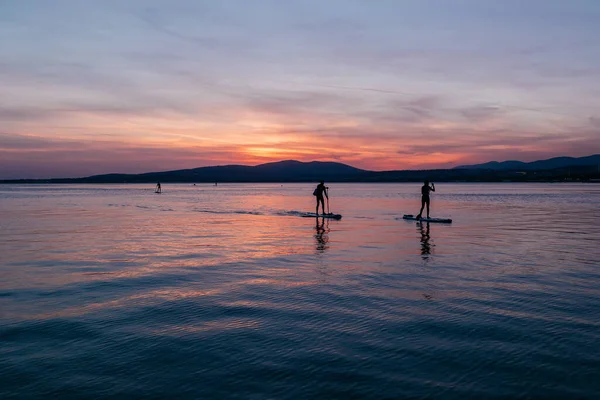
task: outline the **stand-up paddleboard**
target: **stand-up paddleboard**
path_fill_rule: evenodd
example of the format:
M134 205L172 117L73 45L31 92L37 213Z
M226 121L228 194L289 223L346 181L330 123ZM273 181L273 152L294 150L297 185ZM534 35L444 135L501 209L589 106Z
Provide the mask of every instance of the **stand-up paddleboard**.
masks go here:
M412 220L426 222L450 223L452 222L452 219L442 218L423 218L417 219L417 217L412 215L407 214L402 216L402 218L406 220Z
M322 214L310 213L306 213L301 215L303 216L301 217L309 217L316 218L314 217L325 218L329 218L338 220L342 218L342 215L340 214L328 213Z
M162 194L162 192L156 191L154 192L157 194Z

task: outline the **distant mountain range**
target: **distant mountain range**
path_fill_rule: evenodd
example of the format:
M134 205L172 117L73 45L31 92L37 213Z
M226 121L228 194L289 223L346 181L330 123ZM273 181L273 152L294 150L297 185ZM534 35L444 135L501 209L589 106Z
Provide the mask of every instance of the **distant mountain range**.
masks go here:
M358 169L345 164L333 162L301 162L292 160L262 164L255 166L233 165L203 167L191 169L137 174L120 174L98 175L80 179L90 182L216 182L301 182L321 180L350 180L370 172Z
M494 161L481 164L461 166L456 167L455 169L480 169L503 170L511 170L532 171L549 170L561 168L588 166L596 166L600 165L600 154L580 158L566 157L558 157L545 160L541 160L527 163L513 160L501 162Z
M458 167L451 169L379 171L370 171L335 162L302 162L291 160L268 163L255 166L234 165L203 167L199 168L138 174L108 174L79 178L49 179L36 179L0 181L0 183L127 183L186 182L190 183L261 182L315 182L322 180L329 182L411 182L427 180L438 182L458 181L475 182L590 180L600 179L600 154L581 158L561 157L527 163L516 161L494 162L482 164Z

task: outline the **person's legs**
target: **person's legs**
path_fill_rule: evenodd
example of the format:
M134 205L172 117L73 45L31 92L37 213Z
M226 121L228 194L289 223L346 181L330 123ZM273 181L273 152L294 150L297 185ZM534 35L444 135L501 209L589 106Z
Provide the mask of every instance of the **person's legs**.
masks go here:
M427 218L430 218L430 201L428 198L426 202L427 210Z
M426 199L422 198L422 203L421 208L417 217L417 218L421 218L422 214L425 204L425 200Z
M323 214L325 213L324 210L324 201L323 197L317 197L316 212L317 216L318 215L319 203L321 203L322 204Z

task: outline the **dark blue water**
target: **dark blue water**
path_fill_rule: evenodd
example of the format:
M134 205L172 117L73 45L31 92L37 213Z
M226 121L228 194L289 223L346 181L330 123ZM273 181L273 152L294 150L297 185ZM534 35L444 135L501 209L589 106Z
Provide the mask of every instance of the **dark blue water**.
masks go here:
M452 225L416 223L396 219L403 214L419 212L419 185L331 185L331 211L343 214L341 222L297 217L300 211L314 211L311 185L282 185L164 186L162 196L143 186L0 186L0 398L9 398L290 398L479 398L596 398L600 390L600 185L566 184L437 185L431 216L454 218Z

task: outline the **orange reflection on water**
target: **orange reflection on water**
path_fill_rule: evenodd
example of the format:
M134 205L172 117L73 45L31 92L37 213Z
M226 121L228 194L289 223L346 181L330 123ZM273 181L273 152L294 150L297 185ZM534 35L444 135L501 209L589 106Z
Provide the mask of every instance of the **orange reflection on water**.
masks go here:
M139 294L123 297L115 300L93 303L81 306L67 307L59 311L43 314L37 314L24 319L40 319L40 320L83 316L94 312L114 310L136 306L147 306L167 301L171 301L215 295L223 292L221 289L200 290L184 289L160 289L152 291L147 291Z

